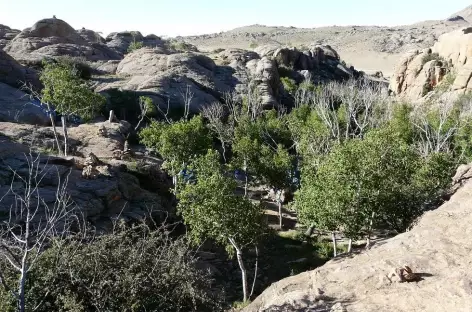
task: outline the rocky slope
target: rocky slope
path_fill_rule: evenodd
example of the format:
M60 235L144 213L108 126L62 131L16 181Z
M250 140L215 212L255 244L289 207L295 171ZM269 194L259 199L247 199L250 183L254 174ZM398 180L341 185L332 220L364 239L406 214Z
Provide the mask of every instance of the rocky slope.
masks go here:
M21 66L17 61L4 51L0 50L0 83L4 83L14 87L19 87L24 83L28 83L33 85L38 88L40 84L39 80L35 71L26 67Z
M174 217L174 211L168 200L169 198L168 190L170 186L168 176L159 170L160 162L142 154L137 154L128 160L113 160L113 151L124 149L124 137L129 129L127 122L87 124L69 128L70 158L48 156L54 146L54 136L51 128L4 122L0 122L0 219L6 215L15 200L14 195L9 191L12 186L17 192L23 186L17 183L11 184L14 170L22 175L28 167L26 156L31 149L42 154L39 167L45 175L39 186L39 194L47 204L53 204L59 179L68 179L67 190L74 205L78 207L86 219L100 229L106 230L117 217L127 221L139 220L151 215L157 218ZM92 177L84 175L84 163L90 159L89 153L96 154L100 163L95 163L93 169L97 174Z
M196 112L203 106L221 101L227 93L242 94L252 90L257 93L259 101L266 107L275 107L281 104L290 105L293 100L284 88L281 78L290 78L297 82L309 77L315 82L359 78L362 74L344 63L337 52L329 45L310 44L302 49L286 48L275 45L263 45L252 51L241 49L228 49L210 52L198 52L194 46L174 40L165 40L153 35L143 36L140 32L134 31L112 33L105 39L92 30L83 29L75 30L63 20L53 18L40 20L31 27L22 31L11 40L0 53L0 81L12 85L16 82L25 80L25 69L12 59L29 66L37 66L42 60L60 56L79 57L88 61L95 70L96 75L93 80L93 87L98 92L106 93L113 89L127 90L151 97L156 105L163 109L167 107L181 109L188 103L190 110ZM134 42L143 43L143 47L128 54L128 48Z
M470 23L472 23L472 4L464 9L452 15L449 19L459 19L461 18Z
M14 37L20 33L20 30L12 29L9 27L5 25L0 24L0 50L4 48Z
M413 50L404 55L396 67L390 82L390 88L396 94L410 100L418 100L424 97L438 85L441 84L447 89L457 94L461 94L472 89L472 27L465 27L442 35L436 43L430 48L419 50ZM448 79L443 81L447 74Z
M12 39L3 49L20 62L40 62L43 58L63 55L80 56L92 61L116 59L120 59L122 55L100 42L90 42L85 39L75 30L65 22L59 19L54 18L40 20L31 27L24 30Z
M241 48L245 49L262 45L273 44L284 46L305 46L313 43L325 45L329 44L338 52L343 60L361 70L368 71L380 70L387 75L391 74L394 65L405 52L414 49L422 49L432 46L439 36L458 28L468 26L470 22L470 8L463 11L455 13L452 18L436 21L426 21L415 24L391 27L373 26L336 26L313 28L282 27L258 25L252 25L239 28L230 31L205 35L184 37L185 40L204 50L211 50L219 48Z
M361 312L380 312L384 311L409 312L419 311L428 312L438 312L445 311L466 312L472 310L472 273L470 269L472 262L470 255L472 244L469 238L472 233L470 225L472 221L472 180L468 180L471 176L471 166L462 166L455 177L456 187L461 186L449 201L436 210L425 213L413 229L388 240L376 244L369 250L357 255L338 258L313 271L300 274L275 283L266 290L243 311L248 312L274 311ZM415 282L406 282L400 283L398 277L388 278L389 273L396 268L407 264L418 274L419 280Z
M216 102L221 101L225 93L232 92L240 93L247 92L248 88L255 88L260 96L263 105L267 107L274 107L279 105L285 92L280 78L282 69L282 75L287 76L299 82L309 76L315 81L343 80L360 76L359 72L342 64L338 54L330 46L318 46L314 45L302 51L293 49L265 46L258 48L255 52L238 49L230 49L215 53L203 53L195 52L173 53L163 48L144 48L126 55L122 61L115 64L115 70L110 62L106 64L108 73L114 75L114 79L97 77L95 87L97 91L102 92L112 89L120 88L126 90L132 90L151 97L158 106L165 108L168 103L172 108L183 107L185 102L189 101L191 111L198 111L202 106Z

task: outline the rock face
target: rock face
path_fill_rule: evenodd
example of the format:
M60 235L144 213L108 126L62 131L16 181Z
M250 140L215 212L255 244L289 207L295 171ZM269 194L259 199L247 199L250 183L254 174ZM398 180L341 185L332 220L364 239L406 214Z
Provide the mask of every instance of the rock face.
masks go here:
M412 51L406 54L400 61L390 82L390 89L394 91L394 93L405 97L414 100L422 98L438 84L443 78L446 72L446 63L439 59L427 61L433 56L431 49L426 49L422 51Z
M33 86L38 87L40 83L35 71L24 67L19 64L9 55L5 51L0 50L0 82L10 85L14 87L18 87L22 85L22 83L27 82L33 84Z
M83 28L77 31L77 33L86 41L91 44L94 43L105 43L105 39L98 33L92 30L88 30L88 29Z
M459 17L468 22L472 24L472 4L464 9L452 15L451 18L458 17Z
M228 86L216 79L213 71L216 66L213 60L203 55L190 53L168 54L164 51L159 49L143 48L129 54L118 64L116 73L120 79L112 83L104 82L97 85L97 91L105 91L112 88L122 88L126 90L133 90L151 96L155 102L164 107L169 102L170 107L183 107L186 100L190 101L190 108L194 111L206 104L217 102L218 90L222 92L231 90Z
M15 29L11 29L11 28L5 25L0 24L0 50L2 50L14 37L20 33L20 31Z
M146 47L156 48L157 47L164 47L165 42L159 37L155 35L144 36L138 31L128 31L124 32L117 32L111 33L107 36L106 41L107 46L121 54L126 54L129 47L132 42L140 42Z
M413 229L386 241L376 244L369 250L356 256L336 259L313 271L300 274L280 281L272 285L247 307L243 312L276 311L313 311L380 312L384 311L409 312L421 311L428 312L454 311L461 312L472 311L472 279L470 251L472 246L469 236L471 234L472 210L472 181L468 172L471 166L461 169L460 180L462 187L443 205L439 209L425 213ZM399 283L399 279L386 277L392 270L407 264L421 279L410 283Z
M434 86L441 82L446 73L446 69L455 72L456 76L452 86L452 90L461 93L472 89L472 27L464 28L442 35L432 48L421 51L415 50L405 54L395 69L395 72L391 80L390 85L391 90L398 95L414 100L420 99L433 89ZM425 62L425 58L434 60Z
M171 217L173 213L165 198L157 192L152 192L144 188L139 180L132 172L122 169L124 162L115 163L106 157L110 149L124 144L119 131L124 130L120 124L106 124L109 137L92 140L92 132L101 125L85 125L81 128L70 128L71 141L79 147L83 147L82 152L99 151L99 160L103 163L95 169L100 173L93 179L87 179L82 176L82 168L85 162L84 158L78 157L66 159L58 157L41 157L40 166L46 174L39 186L39 193L48 205L54 203L59 176L63 181L68 177L67 190L73 202L83 214L86 219L94 224L100 229L105 229L111 225L112 221L119 217L126 221L143 219L151 213L156 217L168 212ZM28 146L37 144L43 148L48 148L47 141L52 139L52 132L50 128L35 128L30 126L0 122L0 198L7 193L0 202L0 217L6 215L14 201L13 194L7 194L13 177L12 169L20 173L28 169L24 153L28 153ZM165 174L162 179L153 183L162 184L164 189L167 188ZM25 145L13 142L19 138ZM95 130L94 135L98 137Z
M4 122L6 121L10 122L25 123L35 125L49 125L50 121L48 117L42 109L33 105L29 98L29 96L23 92L6 84L0 83L0 122Z
M67 23L59 19L51 18L53 19L44 19L39 21L30 28L25 29L12 40L8 44L4 49L6 51L16 59L20 61L38 61L46 57L53 57L62 55L81 56L91 61L117 59L122 58L119 54L100 43L91 43L85 39Z
M186 100L190 101L190 111L198 111L201 107L221 100L226 92L246 93L250 90L257 91L258 99L265 108L275 107L279 105L284 92L280 77L280 71L284 69L284 74L299 82L306 78L310 78L315 82L334 80L344 80L352 77L356 78L361 74L352 68L348 68L341 63L339 56L331 47L314 45L311 49L304 51L273 46L265 46L255 51L250 51L239 49L230 49L214 53L200 53L196 52L174 53L165 48L142 48L126 55L124 59L115 67L116 63L108 62L97 69L105 72L116 73L117 78L113 81L106 80L98 81L96 91L103 92L110 89L119 88L126 90L133 90L152 97L157 105L165 107L169 104L172 108L183 107Z

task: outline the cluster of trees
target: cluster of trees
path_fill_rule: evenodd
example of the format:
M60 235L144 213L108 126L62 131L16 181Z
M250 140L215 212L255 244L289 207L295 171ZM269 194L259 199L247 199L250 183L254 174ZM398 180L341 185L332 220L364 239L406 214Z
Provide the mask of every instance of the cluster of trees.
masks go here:
M58 203L47 216L56 217L38 227L35 215L44 208L37 192L37 174L32 158L29 175L33 180L18 176L31 192L26 198L17 195L21 203L20 226L13 217L1 225L4 254L0 269L0 282L3 286L0 298L1 310L113 311L128 307L130 311L157 311L216 310L222 301L208 290L214 286L208 275L196 269L192 247L208 239L224 247L230 257L235 255L240 268L244 302L252 296L257 272L257 261L251 286L244 257L249 250L259 252L258 246L267 231L262 207L249 199L248 188L252 185L265 185L274 189L295 191L294 206L301 224L334 234L340 232L352 239L370 236L378 227L403 232L426 210L437 206L458 163L469 161L472 156L471 96L466 95L454 100L443 97L432 97L431 102L416 106L395 102L381 86L365 81L350 81L316 86L307 81L299 85L289 84L295 106L290 112L282 108L265 110L257 90L250 89L244 96L227 95L224 105L217 103L205 107L200 114L189 116L187 106L183 118L173 121L165 113L162 120L154 120L139 132L140 142L160 154L164 161L163 167L173 178L178 211L189 230L189 236L172 238L167 228L144 225L132 227L119 226L108 236L83 235L84 229L77 230L78 216L70 207L63 188L58 189ZM58 111L91 119L105 106L106 98L91 91L79 69L73 63L46 63L40 78L45 87L40 96L43 103L53 104ZM112 92L110 96L124 101L115 103L118 113L128 116L128 108L139 112L137 130L144 117L155 117L160 111L149 98L137 98L130 94ZM279 225L282 229L282 202L279 202ZM242 182L235 178L235 171L242 171ZM193 172L195 179L186 179L184 172ZM301 183L293 181L297 172L301 172ZM244 190L244 197L235 192L241 186Z
M331 83L321 86L315 86L307 82L301 84L293 94L296 106L291 112L262 109L257 93L250 93L241 98L228 97L225 106L218 104L205 107L200 115L178 121L154 121L149 128L143 130L140 135L144 144L157 150L166 161L175 180L177 198L186 204L180 204L180 211L192 231L199 232L199 225L188 220L187 210L192 210L192 203L196 205L198 196L188 192L197 192L195 187L208 187L206 195L209 199L217 190L208 180L210 176L199 173L201 158L211 146L219 152L224 172L241 167L246 174L245 189L249 180L277 189L292 188L294 171L301 170L301 185L295 195L294 206L301 222L307 226L334 233L341 232L352 240L365 236L369 242L372 231L379 227L400 232L405 231L419 215L437 205L448 186L450 178L458 163L468 161L471 155L470 109L471 101L469 95L453 100L442 97L433 97L430 102L415 107L392 99L382 87L367 81L351 81L344 83ZM178 192L178 172L189 165L198 168L196 184L183 184ZM232 218L233 214L228 213L226 218ZM205 215L205 208L198 212Z

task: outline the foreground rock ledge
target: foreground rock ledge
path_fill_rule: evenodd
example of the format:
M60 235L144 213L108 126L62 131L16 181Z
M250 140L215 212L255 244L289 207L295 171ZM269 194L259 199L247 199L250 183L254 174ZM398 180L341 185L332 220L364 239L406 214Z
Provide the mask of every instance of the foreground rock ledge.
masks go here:
M467 312L472 311L472 232L472 181L468 180L449 200L437 210L426 213L412 230L375 245L371 250L351 258L336 259L313 271L303 273L277 282L264 291L244 312L267 311L278 311L377 312L381 311L410 312L438 312L442 311ZM421 273L422 280L418 282L400 283L388 280L387 275L394 267L408 264L416 272Z

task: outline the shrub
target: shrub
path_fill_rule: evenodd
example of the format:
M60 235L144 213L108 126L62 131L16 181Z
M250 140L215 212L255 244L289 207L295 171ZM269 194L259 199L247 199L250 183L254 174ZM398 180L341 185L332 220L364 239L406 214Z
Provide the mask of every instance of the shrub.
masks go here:
M76 68L67 64L55 63L46 63L40 77L40 79L44 86L42 91L43 101L48 102L54 105L57 112L66 115L77 115L86 121L96 117L107 101L103 96L92 91L84 80L80 78Z
M165 163L164 167L174 176L182 169L183 164L188 164L196 155L204 154L211 145L211 141L207 129L204 124L202 116L196 116L188 121L184 120L170 124L154 121L146 128L141 131L139 135L143 144L150 148L154 148L165 159Z
M446 64L446 62L444 58L442 57L437 53L428 53L430 54L425 54L422 59L422 66L430 61L434 60L439 61L443 64Z
M179 52L198 52L198 51L197 47L189 43L183 41L179 41L173 40L168 43L169 48L174 51Z
M60 56L56 58L55 57L55 62L63 66L72 68L76 73L78 77L86 80L90 79L92 75L93 69L84 57L74 57L63 55L65 56Z
M295 81L295 80L292 79L287 77L283 77L280 79L284 88L289 94L294 95L297 90L297 85Z
M146 113L145 117L152 118L157 116L157 110L151 98L143 96L139 96L136 92L127 90L121 90L114 88L106 91L107 97L107 105L103 108L102 113L104 116L108 116L109 111L113 110L118 119L127 121L133 124L137 123L141 117L142 109L146 108ZM140 106L144 104L144 108Z
M32 269L27 285L27 294L28 311L39 305L34 311L186 311L220 311L221 299L211 294L210 290L213 285L208 273L196 269L196 258L185 237L171 238L168 227L152 230L143 224L128 228L123 225L117 227L115 233L93 238L89 237L87 242L80 241L58 242L41 256ZM3 311L9 311L10 296L3 292L0 296L0 305ZM13 273L2 270L8 277Z
M254 49L258 47L259 46L257 42L251 42L251 44L249 46L250 49Z
M135 41L131 42L127 50L127 53L131 53L135 51L144 47L144 46L143 42L139 41Z
M287 67L283 65L279 65L278 68L278 73L281 78L286 77L291 77L293 75L293 71L292 69Z

